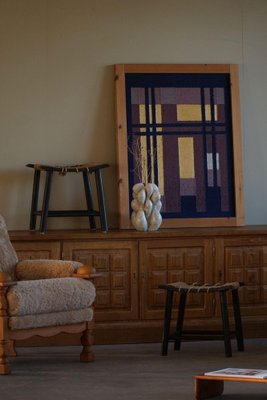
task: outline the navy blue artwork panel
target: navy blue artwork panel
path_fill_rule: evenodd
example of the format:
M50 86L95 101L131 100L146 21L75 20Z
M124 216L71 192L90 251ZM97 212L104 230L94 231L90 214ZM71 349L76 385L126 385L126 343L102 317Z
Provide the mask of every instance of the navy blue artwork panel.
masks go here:
M127 130L129 198L129 213L132 196L131 189L136 182L153 182L158 185L162 196L162 206L161 213L163 218L222 218L235 216L234 182L230 78L228 73L125 73Z

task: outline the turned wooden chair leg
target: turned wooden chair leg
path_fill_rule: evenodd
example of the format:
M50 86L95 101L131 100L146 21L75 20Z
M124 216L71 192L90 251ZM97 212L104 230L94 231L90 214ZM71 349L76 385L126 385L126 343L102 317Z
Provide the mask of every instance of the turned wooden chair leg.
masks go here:
M15 347L15 341L13 340L9 340L8 343L8 356L13 357L17 356L16 348Z
M8 326L7 305L6 294L9 284L5 279L5 276L2 272L2 276L0 276L0 375L10 374L11 370L11 365L8 360L9 350L9 341Z
M92 362L95 360L95 356L92 350L92 347L94 340L92 332L93 330L93 321L89 321L91 322L86 322L86 328L83 332L82 336L81 337L81 343L83 347L83 349L80 355L80 361L83 362Z
M2 340L0 340L0 375L4 375L12 373L11 372L11 365L8 359L8 341Z

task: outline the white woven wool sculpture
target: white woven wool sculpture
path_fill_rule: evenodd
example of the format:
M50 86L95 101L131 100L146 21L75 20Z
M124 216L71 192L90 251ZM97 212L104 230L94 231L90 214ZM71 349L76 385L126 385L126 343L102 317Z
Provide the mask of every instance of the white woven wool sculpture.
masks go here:
M157 230L160 226L162 222L162 217L160 212L162 205L161 200L160 202L161 196L158 187L153 183L144 184L142 183L138 183L133 186L133 199L131 203L132 212L131 217L131 221L136 230L141 231L153 231Z

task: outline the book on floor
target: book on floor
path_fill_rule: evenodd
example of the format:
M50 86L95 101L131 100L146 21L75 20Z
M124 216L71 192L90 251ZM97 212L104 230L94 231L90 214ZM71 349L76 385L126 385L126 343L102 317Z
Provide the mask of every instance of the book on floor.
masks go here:
M257 369L252 369L232 368L227 368L223 369L209 372L206 372L205 375L214 376L237 377L244 378L246 378L267 379L267 370Z

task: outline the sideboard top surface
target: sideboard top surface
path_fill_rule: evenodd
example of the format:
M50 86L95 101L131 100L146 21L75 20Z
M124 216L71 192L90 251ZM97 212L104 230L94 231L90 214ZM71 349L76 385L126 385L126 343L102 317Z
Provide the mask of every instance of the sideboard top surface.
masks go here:
M34 241L69 240L99 240L103 239L110 240L141 240L183 238L204 237L226 237L255 236L267 236L267 225L246 225L248 226L236 227L224 227L202 228L187 228L165 229L161 229L151 232L141 232L134 230L110 230L106 233L99 230L95 231L91 231L86 229L82 230L49 230L43 234L38 231L18 230L9 231L9 234L12 241Z

